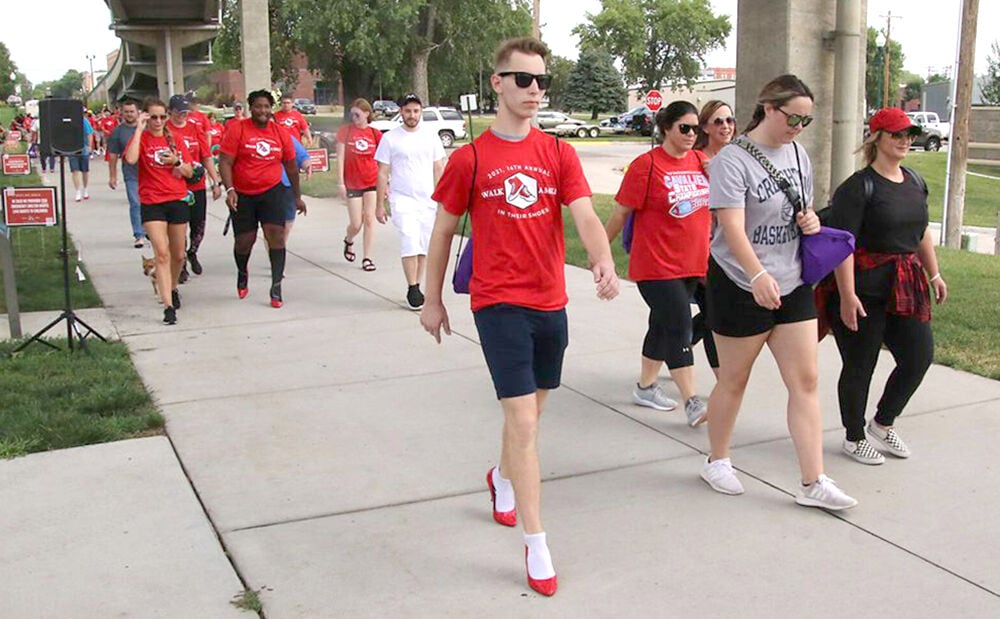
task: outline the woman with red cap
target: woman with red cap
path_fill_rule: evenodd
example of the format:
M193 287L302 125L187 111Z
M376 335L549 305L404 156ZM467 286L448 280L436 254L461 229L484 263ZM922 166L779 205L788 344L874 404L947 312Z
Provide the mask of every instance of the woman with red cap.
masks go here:
M927 186L917 173L901 165L920 130L901 109L892 108L879 110L869 122L870 134L862 146L868 165L844 181L834 193L828 225L854 233L857 251L835 270L836 289L825 309L843 361L838 387L840 410L846 436L842 450L853 459L870 466L884 463L883 451L900 458L909 458L910 450L895 429L894 423L920 384L933 359L933 341L931 329L931 292L939 305L947 298L947 287L939 269L928 224ZM871 421L866 425L866 404L881 345L886 345L896 362Z

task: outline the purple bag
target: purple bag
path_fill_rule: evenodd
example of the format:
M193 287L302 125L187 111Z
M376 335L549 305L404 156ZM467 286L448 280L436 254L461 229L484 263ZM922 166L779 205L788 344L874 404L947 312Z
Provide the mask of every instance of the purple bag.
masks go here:
M473 270L472 255L473 240L470 236L466 242L457 263L453 276L453 288L456 293L463 294L469 294L469 286Z
M811 235L804 235L800 237L800 255L802 267L801 276L803 281L809 285L814 285L827 276L849 256L853 254L855 247L855 238L851 232L829 227L823 226L818 233Z
M625 222L622 230L621 243L623 249L626 253L630 253L634 235L634 212L629 212L625 219Z

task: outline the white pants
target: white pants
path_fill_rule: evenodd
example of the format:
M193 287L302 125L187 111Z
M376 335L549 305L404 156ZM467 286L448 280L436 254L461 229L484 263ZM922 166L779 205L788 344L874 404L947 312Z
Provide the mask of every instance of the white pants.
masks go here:
M435 203L425 204L417 204L409 202L404 205L398 204L391 204L391 220L399 232L401 245L401 257L427 255L431 235L434 225L437 210Z

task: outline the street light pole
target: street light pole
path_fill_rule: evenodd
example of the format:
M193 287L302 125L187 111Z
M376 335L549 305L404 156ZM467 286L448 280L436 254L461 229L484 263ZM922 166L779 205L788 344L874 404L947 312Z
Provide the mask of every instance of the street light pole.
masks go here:
M88 59L90 68L90 82L91 80L90 88L87 94L88 103L96 85L94 73L93 68L93 61L96 56L92 54L87 54L85 57Z

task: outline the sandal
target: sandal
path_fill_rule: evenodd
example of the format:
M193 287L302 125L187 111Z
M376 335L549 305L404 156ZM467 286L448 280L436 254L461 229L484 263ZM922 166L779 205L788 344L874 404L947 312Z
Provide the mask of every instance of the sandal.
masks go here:
M343 254L345 259L349 262L354 262L356 258L356 255L351 248L354 243L346 240L346 237L343 242L344 242L344 247Z
M369 272L376 270L376 266L370 258L364 258L362 262L362 267L361 265L362 270Z

